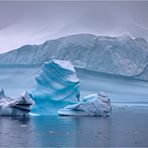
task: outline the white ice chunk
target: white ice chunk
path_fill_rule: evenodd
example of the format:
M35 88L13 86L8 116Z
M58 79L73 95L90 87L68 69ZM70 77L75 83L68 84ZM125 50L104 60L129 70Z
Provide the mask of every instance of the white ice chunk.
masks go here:
M14 116L19 115L27 115L29 113L30 109L30 107L33 103L32 99L29 96L28 92L26 92L21 96L18 98L12 98L4 95L4 91L3 88L0 92L0 115Z
M83 101L80 102L76 104L66 106L64 109L60 109L58 112L59 115L70 115L79 116L83 115L98 116L105 116L109 115L112 109L110 100L107 95L103 92L98 93L100 94L94 94L84 97ZM81 112L83 111L84 113Z

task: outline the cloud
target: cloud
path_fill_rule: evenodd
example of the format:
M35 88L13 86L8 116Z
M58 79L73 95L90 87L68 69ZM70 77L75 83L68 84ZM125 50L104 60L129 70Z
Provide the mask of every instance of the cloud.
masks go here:
M26 44L39 44L47 40L67 35L81 33L91 33L97 35L101 35L118 36L128 32L130 34L134 36L143 37L148 40L148 35L147 31L148 25L148 21L147 17L148 11L148 2L144 1L140 2L134 1L135 2L121 1L122 2L114 1L77 1L70 1L72 2L64 1L54 1L32 2L22 1L24 2L14 1L15 2L7 1L1 1L0 4L0 53L5 52L19 47Z

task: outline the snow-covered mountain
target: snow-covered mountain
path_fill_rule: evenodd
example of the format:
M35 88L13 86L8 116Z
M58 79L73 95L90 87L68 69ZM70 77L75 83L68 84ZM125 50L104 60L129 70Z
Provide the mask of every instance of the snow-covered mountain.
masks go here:
M119 37L96 36L89 34L79 34L63 37L58 39L46 41L46 42L40 45L27 45L9 52L0 55L0 65L17 65L21 64L26 65L35 65L42 64L46 61L53 58L63 60L69 60L77 67L85 68L90 70L108 73L119 75L130 76L136 76L139 78L148 80L148 68L146 68L148 64L148 43L144 39L140 38L133 38L127 35Z

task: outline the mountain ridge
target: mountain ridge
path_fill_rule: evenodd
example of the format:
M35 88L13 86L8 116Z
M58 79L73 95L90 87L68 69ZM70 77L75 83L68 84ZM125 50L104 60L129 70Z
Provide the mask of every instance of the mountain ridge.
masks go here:
M39 45L26 45L8 52L6 53L0 54L0 65L40 65L47 61L51 59L67 60L71 61L74 66L91 70L96 71L119 75L128 76L138 76L142 73L142 77L140 76L141 79L148 79L148 72L145 73L144 71L148 64L148 44L145 39L141 38L133 38L127 35L116 37L101 36L97 36L90 34L77 34L75 35L71 35L52 40L49 40ZM144 76L143 75L144 72Z

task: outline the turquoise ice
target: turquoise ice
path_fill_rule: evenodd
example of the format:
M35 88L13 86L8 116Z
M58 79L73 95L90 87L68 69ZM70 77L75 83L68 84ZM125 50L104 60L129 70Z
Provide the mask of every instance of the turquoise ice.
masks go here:
M80 85L79 80L76 75L76 72L72 64L68 61L54 60L50 60L49 62L45 62L42 67L42 69L39 74L35 77L37 83L35 88L34 89L30 91L30 95L32 99L33 99L35 103L32 107L32 112L33 114L42 115L55 115L57 114L57 110L66 106L70 104L77 103L79 98L80 92L79 93Z

